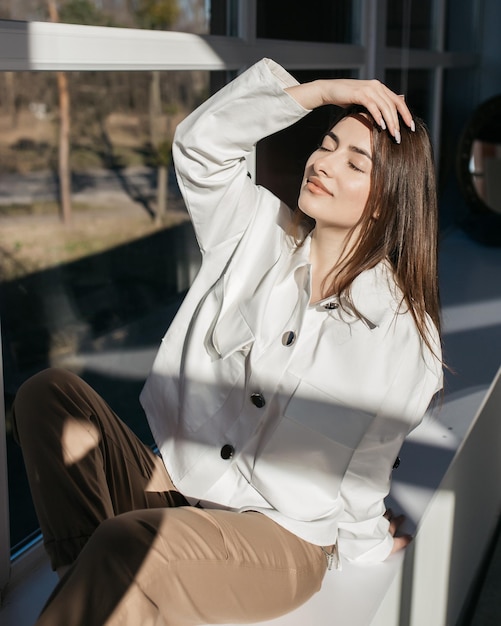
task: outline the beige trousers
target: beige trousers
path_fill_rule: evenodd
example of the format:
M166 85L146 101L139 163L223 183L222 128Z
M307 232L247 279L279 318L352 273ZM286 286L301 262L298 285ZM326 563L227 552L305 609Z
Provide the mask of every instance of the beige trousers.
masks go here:
M175 488L161 460L124 425L98 394L78 377L64 370L50 369L37 374L21 385L14 404L14 434L22 448L33 498L44 540L53 568L73 564L54 591L37 622L38 626L160 626L257 622L286 613L304 602L319 589L326 569L326 561L321 549L296 537L265 516L254 512L241 513L193 508Z

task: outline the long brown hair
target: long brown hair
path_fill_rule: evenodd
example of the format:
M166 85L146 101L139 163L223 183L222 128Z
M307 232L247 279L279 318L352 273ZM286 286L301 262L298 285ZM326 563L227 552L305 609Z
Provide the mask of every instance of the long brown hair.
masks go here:
M394 270L395 278L425 344L436 354L436 347L431 337L426 315L427 313L440 333L440 308L437 271L438 217L434 159L429 133L423 121L418 118L414 118L416 128L414 133L402 122L400 126L401 143L397 144L387 131L382 131L363 107L354 105L342 111L331 127L345 117L364 114L372 125L372 170L369 197L361 217L347 237L347 242L355 231L359 229L355 242L349 253L338 266L332 268L323 285L324 296L345 294L349 298L350 287L354 279L363 271L372 268L382 260L389 260ZM315 223L298 209L295 224L305 223L310 229Z

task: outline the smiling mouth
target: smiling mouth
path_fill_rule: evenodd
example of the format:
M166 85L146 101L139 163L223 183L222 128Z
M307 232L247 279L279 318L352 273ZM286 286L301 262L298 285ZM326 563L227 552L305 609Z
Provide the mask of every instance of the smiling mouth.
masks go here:
M318 178L314 177L307 178L306 185L307 189L313 193L319 195L326 195L331 196L333 195L322 183Z

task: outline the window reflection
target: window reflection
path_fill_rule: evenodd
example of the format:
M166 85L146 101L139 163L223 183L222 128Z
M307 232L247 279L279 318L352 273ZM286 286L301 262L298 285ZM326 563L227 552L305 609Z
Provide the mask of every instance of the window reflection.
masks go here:
M209 18L209 4L204 0L166 0L160 4L147 0L67 0L63 3L37 0L17 0L1 3L5 6L0 6L0 19L36 21L52 21L49 6L54 3L57 11L58 22L133 28L142 28L188 32L203 34L208 32ZM222 4L224 0L212 0L217 5Z
M51 365L72 369L93 385L143 440L151 444L151 436L137 398L160 341L199 267L199 254L175 178L170 157L171 140L177 123L208 96L210 77L209 72L195 72L67 73L70 98L71 223L63 225L59 205L58 147L59 113L56 75L51 73L0 74L0 301L7 421L11 542L14 547L37 528L20 452L11 437L11 404L18 386L33 373ZM161 184L165 185L166 210L159 214Z

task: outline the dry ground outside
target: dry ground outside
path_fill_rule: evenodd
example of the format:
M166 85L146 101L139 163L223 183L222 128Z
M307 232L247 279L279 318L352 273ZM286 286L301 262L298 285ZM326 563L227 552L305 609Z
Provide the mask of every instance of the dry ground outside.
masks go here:
M164 221L158 226L140 205L121 199L110 204L77 205L73 206L73 224L69 228L64 226L58 216L56 204L47 203L44 208L52 210L47 214L28 214L0 216L0 280L9 280L22 277L30 273L82 258L151 234L159 230L173 226L187 220L187 212L177 209L170 209Z
M148 235L186 220L187 215L179 198L169 198L169 209L161 224L155 224L153 219L138 202L134 202L126 193L86 193L83 200L76 193L73 200L73 225L66 229L59 220L57 202L40 202L28 205L13 205L8 210L3 206L0 215L0 280L8 280L21 277L33 272L78 259ZM72 141L71 160L72 167L81 172L94 168L104 168L111 161L125 167L144 166L144 146L147 141L146 122L140 116L112 113L106 117L104 130L109 142L103 141L102 128L94 121L84 128L72 127ZM44 170L50 176L49 168L54 168L57 156L57 115L38 116L30 110L22 109L14 122L11 116L0 113L0 173L12 172L22 174Z

